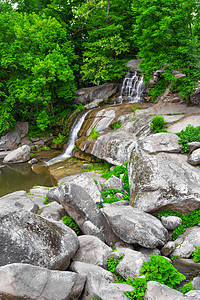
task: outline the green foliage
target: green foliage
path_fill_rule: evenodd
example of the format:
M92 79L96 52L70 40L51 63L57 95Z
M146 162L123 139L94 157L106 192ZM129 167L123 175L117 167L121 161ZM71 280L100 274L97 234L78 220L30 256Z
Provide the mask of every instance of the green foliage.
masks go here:
M44 204L46 205L50 203L50 202L47 198L46 196L45 199L43 203Z
M185 294L192 290L194 290L194 288L192 284L190 283L185 284L183 287L181 287L179 288L182 293Z
M121 120L118 120L117 122L112 125L112 128L115 130L119 129L121 126Z
M162 132L166 132L166 124L168 124L164 121L164 117L160 115L157 115L153 117L150 123L150 130L155 132L156 133Z
M91 132L87 140L88 142L90 139L95 140L96 140L99 135L99 132L92 128L91 131Z
M141 269L141 273L143 276L144 274L147 281L156 281L160 283L164 284L170 287L171 288L178 290L178 289L177 285L181 283L181 281L185 280L186 279L184 275L178 272L168 260L164 257L157 255L152 255L151 257L151 261L144 262L142 267Z
M158 217L160 220L163 215L166 216L171 215L180 217L182 220L182 224L175 228L173 232L173 239L174 241L177 237L185 232L186 228L189 228L198 225L199 222L200 224L200 209L197 209L185 216L177 212L165 210L159 213L158 216Z
M79 103L77 107L77 111L80 112L84 110L85 110L85 108L82 103Z
M200 142L200 126L196 127L195 127L190 124L185 128L187 129L180 131L182 132L177 133L177 134L180 139L179 138L179 143L182 143L183 145L182 153L186 153L190 150L188 146L188 143L193 142Z
M147 286L147 282L145 278L136 278L132 280L129 277L126 281L126 283L131 285L135 287L135 290L133 291L126 292L125 294L129 299L136 300L142 300L144 299L145 291Z
M75 222L73 218L69 216L64 216L62 219L63 223L67 226L68 226L75 231L78 236L80 234L80 230L78 226Z
M123 254L121 255L117 258L112 257L108 260L107 261L107 267L108 271L112 272L117 277L119 282L122 283L124 282L124 280L116 271L116 267L120 261L123 257Z
M63 143L63 142L65 138L65 136L60 133L59 132L57 137L53 139L52 143L56 144L60 144Z
M154 85L153 86L151 90L150 88L149 95L151 96L151 100L153 101L157 100L158 96L162 94L166 89L169 83L166 79L161 77L161 79Z
M124 191L111 188L110 189L106 189L102 191L101 190L101 194L103 198L103 203L112 203L124 200L129 201L130 196L126 193ZM116 193L122 193L123 195L124 196L120 199L115 196ZM110 196L110 198L107 198L107 196Z
M198 263L199 261L200 263L200 247L197 247L195 251L193 252L192 256L194 261Z

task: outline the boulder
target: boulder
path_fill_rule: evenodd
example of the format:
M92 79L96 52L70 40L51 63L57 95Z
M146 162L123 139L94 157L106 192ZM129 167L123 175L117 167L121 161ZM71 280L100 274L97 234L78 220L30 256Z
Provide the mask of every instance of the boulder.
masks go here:
M161 221L164 227L169 230L173 230L177 227L182 224L182 219L178 217L174 216L166 216L168 217L162 216L161 219Z
M200 276L197 276L192 279L191 283L193 286L195 290L200 290Z
M0 210L3 210L5 207L7 210L11 210L14 208L20 209L35 213L39 210L39 206L36 204L30 199L25 191L17 191L10 194L8 194L0 198Z
M195 150L189 155L188 159L188 163L190 163L190 164L195 166L200 164L200 148L199 148Z
M92 87L84 88L79 89L74 95L76 98L76 103L80 103L85 104L85 101L88 102L86 103L94 101L96 99L102 99L106 100L116 93L118 86L118 84L114 83L105 83L105 84L97 86Z
M4 151L11 150L15 149L21 141L20 132L20 130L16 127L17 128L13 131L9 131L2 136L0 138L0 151Z
M4 158L3 162L6 163L20 163L25 162L29 160L30 160L30 147L28 145L24 145L18 148L19 149L14 150L6 156Z
M86 263L78 261L74 261L70 266L70 270L84 276L88 276L91 272L93 275L93 273L97 274L105 279L109 282L114 282L115 278L115 274L114 276L113 273L110 272L97 265Z
M161 250L162 255L167 256L171 254L176 247L176 246L175 242L171 241L167 242Z
M123 183L121 179L116 177L117 176L112 175L108 180L104 182L103 187L103 189L111 189L109 188L120 190L124 190ZM123 195L122 196L123 198Z
M143 150L141 141L136 143L131 155L131 158L129 166L130 195L130 202L132 206L146 212L153 212L165 209L178 211L186 214L200 207L200 168L195 168L187 163L186 156L173 153L160 152L156 155L150 155Z
M128 298L125 294L125 292L134 290L133 286L127 284L115 283L111 283L98 274L94 273L89 273L91 274L88 274L84 292L82 298L82 300L96 299L109 300L107 299L118 300L128 300Z
M180 292L170 288L167 286L158 282L153 281L149 281L147 284L147 288L145 292L144 300L194 300L194 298L187 296L186 296Z
M0 266L13 263L26 263L50 269L66 270L69 265L71 259L76 252L79 246L79 242L75 233L68 227L63 224L50 221L41 217L40 216L15 207L13 209L9 208L1 207L0 212L0 233L1 231L0 240Z
M0 267L0 294L2 297L2 299L28 299L32 300L41 299L49 300L56 299L56 300L71 299L78 300L83 290L85 281L85 276L80 275L76 273L60 271L53 271L43 268L36 266L34 266L27 264L16 263Z
M80 247L77 252L73 258L73 261L78 261L91 264L97 265L104 268L107 266L107 260L109 255L112 251L113 250L109 247L99 239L97 237L88 235L84 235L78 237L80 243Z
M56 221L60 221L62 217L63 217L67 214L66 213L64 209L61 205L56 202L52 202L46 205L42 208L41 208L40 212L40 216L48 219L52 219Z
M195 250L197 246L200 246L200 227L196 226L190 228L186 228L186 231L175 240L174 242L176 246L174 250L171 254L171 258L173 256L177 256L185 258L189 258L191 255Z
M194 300L200 300L200 290L194 290L190 291L187 293L185 295L193 299Z
M200 142L190 142L189 144L188 142L188 146L190 150L190 152L191 152L199 148L200 148Z
M103 213L108 221L109 224L115 233L120 239L129 244L138 244L144 247L149 248L154 248L164 245L168 237L168 233L161 223L157 218L153 216L138 210L130 206L119 206L111 204L106 204L102 210Z

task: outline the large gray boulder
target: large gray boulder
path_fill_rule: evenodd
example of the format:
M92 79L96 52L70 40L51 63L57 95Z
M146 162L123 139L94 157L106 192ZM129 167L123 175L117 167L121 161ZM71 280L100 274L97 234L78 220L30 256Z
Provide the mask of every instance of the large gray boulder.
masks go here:
M20 208L7 208L1 207L0 212L0 233L1 231L0 240L0 266L13 263L26 263L52 269L65 270L69 266L70 260L76 252L79 246L79 242L75 233L68 227L62 224L44 219L38 215L26 211Z
M102 210L103 213L108 221L109 224L115 233L120 239L129 244L138 244L144 247L149 248L155 248L158 246L164 245L168 237L168 233L161 223L157 218L153 216L138 210L130 206L119 206L112 204L106 204Z
M24 145L18 148L19 149L14 150L11 152L6 156L4 158L3 162L6 163L20 163L25 162L29 160L30 160L30 147L28 145Z
M199 148L195 150L190 154L190 156L188 158L188 163L190 163L190 164L195 166L200 164L200 148Z
M133 286L127 284L117 283L111 283L109 282L97 273L91 273L89 274L88 274L86 283L84 291L82 298L82 300L96 299L109 300L107 299L118 300L128 300L128 298L125 294L125 292L134 290Z
M80 243L80 247L77 252L73 257L73 261L78 261L91 264L97 265L104 268L107 266L107 262L108 256L112 253L112 249L109 247L99 239L97 237L88 235L83 235L78 237Z
M61 203L61 204L69 215L74 219L84 234L90 233L98 237L110 244L119 240L113 232L109 227L104 216L101 211L98 207L98 204L102 202L103 199L96 185L91 177L86 174L82 174L67 177L63 179L64 183L63 183L51 193L51 200L53 200L53 195L55 195L55 200ZM90 223L86 223L88 220ZM48 199L48 193L47 196Z
M35 213L39 210L39 206L32 201L29 197L25 191L17 191L10 194L8 194L0 198L0 210L7 208L7 210L11 210L14 208L23 209L27 211Z
M177 290L172 289L165 285L154 281L149 281L147 284L147 288L145 292L144 300L194 300L194 298L192 297L186 296L180 292L176 291Z
M161 152L156 155L148 154L143 148L143 142L139 142L136 143L131 155L131 160L129 166L129 175L131 199L130 202L132 206L146 212L152 212L167 209L178 210L179 212L188 213L200 207L200 169L192 166L188 164L186 156L173 153Z
M79 299L84 287L85 280L85 276L80 275L76 273L60 271L53 271L43 268L26 264L21 264L16 263L0 267L0 294L2 297L2 299L14 299L27 300L25 299L34 300L40 299L43 300L53 300L51 299L62 300Z
M12 150L21 142L20 131L16 126L16 129L14 131L10 131L5 134L4 135L0 137L0 151L3 151Z

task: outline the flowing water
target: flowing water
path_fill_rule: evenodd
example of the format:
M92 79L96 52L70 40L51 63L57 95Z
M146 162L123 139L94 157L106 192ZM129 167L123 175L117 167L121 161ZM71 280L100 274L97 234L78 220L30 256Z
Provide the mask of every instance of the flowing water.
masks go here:
M72 152L74 148L76 139L78 139L78 132L80 131L82 124L83 124L86 117L90 110L86 112L85 112L80 116L77 117L74 123L71 128L68 142L67 143L66 148L61 155L58 156L46 162L48 166L64 160L72 156Z
M144 91L145 87L145 85L143 81L143 76L139 76L135 70L134 76L130 71L128 71L123 81L120 96L118 97L118 101L122 103L124 100L125 99L127 100L125 101L131 103L142 102L143 100L142 95Z

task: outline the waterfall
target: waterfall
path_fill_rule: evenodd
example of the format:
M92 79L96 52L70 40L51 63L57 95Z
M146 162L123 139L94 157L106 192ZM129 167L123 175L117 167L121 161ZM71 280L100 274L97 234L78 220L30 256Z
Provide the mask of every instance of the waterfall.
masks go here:
M144 89L145 84L144 84L143 80L143 76L139 76L137 73L137 71L136 70L133 76L131 72L132 71L128 71L123 81L120 95L118 98L118 102L122 102L121 103L125 100L127 102L132 103L139 102L143 101L142 96Z
M46 162L47 165L51 165L64 160L72 156L72 152L74 148L75 144L75 142L78 138L78 133L80 130L84 122L86 117L90 110L82 114L82 116L78 115L76 119L71 128L68 141L65 149L62 154Z

